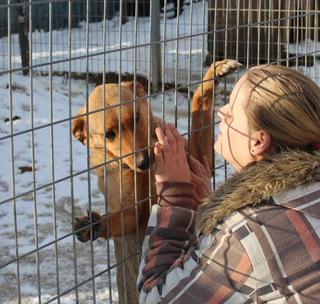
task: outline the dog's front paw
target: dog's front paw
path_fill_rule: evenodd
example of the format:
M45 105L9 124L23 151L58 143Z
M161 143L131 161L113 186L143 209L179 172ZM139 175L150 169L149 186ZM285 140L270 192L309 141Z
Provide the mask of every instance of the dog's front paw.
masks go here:
M210 68L214 69L214 73L216 78L220 78L229 74L233 72L238 68L242 66L243 65L235 60L229 59L224 59L226 60L219 61L213 64L212 64Z
M87 212L88 216L80 216L75 218L75 221L73 225L74 226L74 230L78 240L82 242L88 242L91 238L93 242L95 240L99 237L100 233L101 222L102 218L100 214L96 212L92 211L90 213L89 209ZM92 230L92 235L91 232L91 228Z

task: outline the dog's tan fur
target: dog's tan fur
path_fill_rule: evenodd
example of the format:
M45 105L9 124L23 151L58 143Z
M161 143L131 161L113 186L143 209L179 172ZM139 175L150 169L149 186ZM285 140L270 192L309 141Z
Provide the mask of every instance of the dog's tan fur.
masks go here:
M136 91L137 99L135 107L135 111L140 117L137 123L134 137L134 106L132 100L136 99L133 97L134 85L132 82L122 82L120 93L118 88L118 84L105 84L105 105L103 104L103 85L96 87L89 97L88 107L88 111L93 113L89 115L89 123L87 126L87 116L81 116L73 121L73 135L84 144L89 144L90 150L90 167L98 167L95 169L98 179L98 186L100 191L105 194L109 214L108 218L109 222L109 230L101 229L101 233L100 237L120 237L122 232L121 217L119 209L123 208L123 214L124 236L136 233L136 224L134 186L134 140L135 142L136 158L143 158L148 151L148 121L149 117L152 133L160 121L153 117L151 111L148 116L148 107L146 99L144 98L146 94L141 84L136 83ZM137 199L139 201L148 197L148 171L137 168L138 173L136 181ZM137 204L139 219L139 224L145 226L146 223L145 214L148 214L147 201L146 202ZM106 133L111 130L116 134L113 140L104 139L104 128ZM122 171L122 191L120 191L120 172L119 168L120 162L118 158L122 155L121 161L123 166ZM119 136L119 116L121 116L121 140ZM81 108L78 114L85 114L87 109ZM87 127L89 130L89 139L87 136ZM105 168L101 165L106 162ZM119 195L122 194L122 203ZM120 151L120 139L121 141L121 154ZM155 135L152 134L153 140ZM102 110L105 106L106 110Z
M104 193L107 205L108 215L96 215L98 236L105 238L114 237L117 262L128 256L136 256L127 262L124 270L118 267L117 275L119 298L119 303L137 303L135 285L139 262L139 252L149 216L149 195L151 191L151 203L155 203L154 178L153 172L151 168L151 180L149 180L149 166L144 165L142 169L135 165L134 151L138 151L136 155L136 160L143 160L147 158L148 142L148 132L151 136L150 141L151 147L156 140L155 133L155 128L161 125L161 120L153 115L147 104L146 93L141 84L130 82L122 82L119 90L118 84L108 84L96 87L89 97L87 112L85 108L81 108L77 118L73 120L73 135L84 144L89 144L90 152L90 165L95 168L98 179L99 190ZM236 69L239 65L234 61L224 60L209 69L204 78L204 82L198 87L193 96L192 105L192 119L191 152L196 158L200 159L205 155L209 161L210 168L212 164L213 131L212 126L213 88L214 82L209 80L220 77ZM83 223L92 223L92 217L78 217L75 224L78 240L87 241L92 235L89 227L83 229ZM114 139L105 139L104 135L111 131L115 134ZM122 180L120 183L120 156L122 156ZM121 140L119 132L119 121L121 117ZM134 131L134 120L137 116L136 127ZM137 171L135 184L134 172L135 168ZM123 290L126 278L126 292ZM124 236L125 244L121 243ZM210 127L202 129L203 125ZM124 249L125 256L121 256ZM133 100L136 100L134 108Z

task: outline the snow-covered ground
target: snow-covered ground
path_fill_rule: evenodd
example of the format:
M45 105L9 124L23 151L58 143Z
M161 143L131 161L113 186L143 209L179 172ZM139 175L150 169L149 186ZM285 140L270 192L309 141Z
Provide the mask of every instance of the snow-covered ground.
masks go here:
M63 77L53 77L51 88L48 77L33 77L32 87L29 78L16 74L12 74L12 114L21 118L13 121L13 134L29 131L13 137L13 150L11 150L10 121L5 122L10 116L10 99L8 85L8 75L0 76L0 95L2 99L0 106L0 158L1 162L0 179L0 201L5 203L0 204L0 229L1 233L0 252L0 291L1 303L17 303L17 263L10 263L17 255L21 257L18 264L22 299L22 303L38 303L38 292L37 261L38 259L42 301L48 300L57 293L57 268L58 266L60 294L75 286L75 277L80 284L92 275L90 245L76 241L76 260L74 255L72 230L71 228L73 203L76 215L83 214L88 207L88 172L73 177L73 192L71 192L70 167L72 163L74 174L87 170L87 152L85 147L72 137L70 143L70 127L68 119L69 115L75 115L77 111L85 102L87 88L90 92L93 87L80 80L72 80L69 92L69 84ZM98 240L94 245L94 270L96 274L108 268L107 250L108 242ZM187 96L177 93L178 115L178 127L183 132L187 131L187 121L186 117L188 106ZM104 274L95 279L97 303L101 303L109 298L108 275ZM94 210L104 211L103 199L96 186L96 178L92 173L90 181L92 206ZM92 281L78 288L79 303L91 303L92 295ZM166 121L174 122L174 93L165 94ZM152 108L156 114L161 115L162 103L162 95L151 99ZM75 290L61 298L62 303L75 303ZM110 277L113 293L113 300L117 299L115 276L114 270ZM34 173L21 171L20 167L32 167L33 154L36 169ZM111 263L115 262L110 241L110 252ZM17 243L14 236L15 217L17 229ZM33 114L33 127L37 129L31 134L32 120L31 114ZM35 225L37 225L37 246L35 240ZM32 194L33 187L42 189ZM53 241L60 238L56 248ZM9 200L14 195L18 197L15 201ZM33 251L40 248L38 257ZM77 273L75 274L75 260L77 264ZM61 180L53 186L51 182ZM15 182L13 187L13 177Z
M104 212L104 200L97 188L94 173L88 178L87 167L87 149L70 136L70 116L74 115L83 104L93 87L80 80L67 81L64 77L53 77L51 84L48 77L33 76L32 80L17 73L13 73L11 82L8 74L0 75L0 203L0 295L1 303L17 303L20 287L21 303L35 303L48 301L58 294L67 293L60 298L61 303L92 303L95 296L97 303L106 303L112 296L112 301L117 302L117 292L114 267L112 271L97 276L94 283L89 278L115 264L112 241L95 241L93 248L94 262L90 244L83 244L74 239L71 227L73 206L76 215L83 214L88 207L89 196L94 210ZM88 25L89 38L88 46L85 37L87 28L85 23L71 31L71 51L69 55L68 30L52 31L52 58L49 51L50 34L39 31L32 33L32 65L45 64L34 70L49 71L48 61L62 61L52 65L53 71L69 71L69 62L65 59L89 55L88 59L71 59L71 72L102 72L104 56L98 54L104 51L102 40L103 22ZM201 35L191 39L181 39L178 44L174 41L166 42L165 51L166 82L173 81L175 68L179 68L185 81L189 65L189 55L191 55L191 77L200 80L203 57L202 51L204 41ZM160 96L151 99L153 111L161 115L162 103L164 99L167 121L174 121L174 100L177 100L179 117L178 126L181 131L187 131L187 96L172 92L164 96ZM150 51L148 46L128 50L121 52L121 72L138 73L148 76ZM122 26L121 46L125 48L149 43L149 18L138 18L137 35L134 35L134 19L129 17L129 22ZM188 26L190 17L190 10L187 6L180 18L179 38L189 34L201 33L206 22L207 13L201 3L193 4L192 29ZM106 51L119 50L118 18L105 22L106 36ZM20 68L20 53L17 35L11 35L11 68ZM105 72L119 71L120 52L110 52L105 57ZM167 20L164 34L164 19L161 23L162 37L169 39L176 37L176 19ZM1 56L0 69L4 72L8 67L8 58ZM0 41L0 50L7 50L8 38L4 37ZM11 131L10 111L19 118L14 120ZM35 172L22 171L33 166L34 159ZM70 179L70 173L85 172ZM137 59L135 68L132 63L134 55ZM66 292L77 285L81 285L76 289ZM178 64L176 65L177 51L178 49ZM20 133L11 139L10 135ZM8 90L10 81L12 91ZM33 194L35 188L41 188ZM18 262L12 262L18 256ZM12 196L18 197L13 201Z
M47 300L53 296L57 290L56 282L55 245L47 245L55 239L54 230L56 237L60 238L71 233L71 211L72 205L70 179L55 184L54 189L50 186L44 187L34 195L30 193L20 196L24 193L51 183L70 175L71 156L69 142L69 122L58 123L52 127L46 127L51 121L56 122L69 117L69 105L73 116L85 100L86 85L84 81L72 81L71 88L70 103L69 98L68 85L62 77L54 78L52 85L52 104L50 98L49 79L42 77L34 77L32 90L30 90L29 78L18 75L13 75L12 112L21 118L13 123L13 133L29 130L31 126L31 113L33 112L34 127L43 127L34 133L33 150L31 132L14 137L13 141L14 151L11 150L11 138L0 140L0 157L1 161L0 182L0 201L4 201L15 195L19 197L15 202L9 201L0 205L1 220L0 225L1 236L0 255L0 264L4 266L17 256L27 255L19 260L20 282L23 303L37 303L37 271L36 262L38 258L40 276L42 301ZM75 285L73 246L73 239L71 235L58 242L57 251L60 287L60 293ZM16 263L1 269L0 280L1 303L17 303L17 272ZM9 116L9 99L8 80L7 76L0 76L0 95L2 99L0 111L0 134L1 138L10 134L10 122L4 123ZM74 208L79 211L88 201L88 177L86 173L74 178ZM77 261L78 270L77 275L78 283L90 277L90 247L76 242L77 252L80 257ZM73 140L73 165L75 173L86 168L86 150ZM104 242L100 246L95 246L95 272L106 268L106 247ZM96 188L94 179L92 179L91 203L98 208L103 204L102 197ZM88 283L79 289L79 299L85 302L91 297L85 292L92 289ZM34 153L35 166L34 179L32 172L22 173L19 167L32 167L32 153ZM37 221L38 247L45 246L39 252L39 256L29 253L36 249L35 240L35 225ZM14 219L15 215L17 228L17 245L14 236ZM97 286L104 283L105 278L101 277L96 282ZM74 303L72 295L68 295L66 303ZM33 106L30 105L31 91L33 96ZM12 178L15 179L15 188L13 193ZM101 300L106 298L107 294L100 294ZM53 147L51 151L51 131L53 140ZM14 167L12 172L12 154L14 158ZM52 106L53 115L52 120L50 116ZM35 218L35 209L38 214ZM54 161L52 168L52 157ZM56 223L54 218L56 212ZM113 289L115 283L113 279Z
M121 36L119 32L119 17L117 16L104 22L92 23L87 26L86 22L81 22L78 28L71 29L71 42L69 46L69 34L67 29L52 31L51 39L49 33L41 31L32 32L32 64L36 66L40 64L45 64L50 61L57 62L53 66L54 71L69 71L68 57L72 58L70 71L77 72L103 72L103 67L102 63L105 59L105 71L110 72L132 73L136 72L145 75L149 75L150 68L148 59L151 55L150 50L150 17L141 17L137 19L137 29L135 33L135 17L128 17L129 21L121 26ZM206 35L202 34L207 27L207 3L202 1L191 6L186 6L183 12L179 17L179 24L177 25L177 18L171 19L164 19L162 14L160 21L161 40L169 40L160 46L166 51L161 53L165 74L165 82L172 82L175 78L175 71L177 67L180 84L186 79L190 56L192 61L191 74L192 78L198 76L206 54ZM21 62L18 33L11 36L11 43L12 51L11 62L12 68L20 68ZM0 64L0 72L8 68L8 58L2 56L3 60ZM3 37L0 41L0 50L7 50L8 39ZM48 65L35 67L35 70L48 71ZM105 29L105 47L103 43L103 33ZM50 40L52 47L52 56L50 59ZM190 38L182 38L190 35L194 36ZM118 63L121 55L121 67ZM133 58L137 58L135 67L134 62ZM107 52L106 56L101 55L105 51ZM190 27L190 17L193 23ZM177 44L176 37L180 37ZM123 50L119 52L120 46ZM85 35L87 30L89 34ZM9 52L5 51L3 55ZM171 8L172 4L167 7ZM172 15L171 11L168 16Z
M91 258L92 254L90 244L83 244L73 239L71 226L73 205L76 215L83 214L88 207L89 196L94 210L104 212L104 201L96 186L96 178L92 173L89 180L87 169L87 149L70 135L70 124L69 117L74 115L84 103L93 86L81 80L69 81L62 77L52 77L52 85L48 77L35 76L31 79L16 73L12 73L12 92L9 91L10 74L0 76L0 203L0 276L0 303L18 303L18 289L20 285L22 303L39 303L38 294L41 294L41 303L55 297L56 293L66 293L61 299L61 303L92 303L94 289L97 303L107 303L111 295L114 302L118 299L115 278L115 268L109 273L104 273L95 279L93 289L92 273L99 274L115 263L112 242L98 240L93 244L94 259L93 264ZM92 72L101 72L103 56L92 56L103 51L102 36L103 23L89 24L89 49L86 48L85 35L86 25L72 30L71 56L93 55L88 59L71 60L71 71L82 72L88 70ZM192 39L191 49L187 38L178 42L178 66L182 79L187 77L189 68L189 57L191 53L191 79L199 79L204 55L202 51L206 41L201 36ZM178 105L178 129L184 133L187 129L187 114L188 100L185 94L171 92L151 98L151 105L155 113L161 116L162 103L164 99L166 121L174 121L175 101ZM139 18L138 23L138 31L137 42L133 33L135 19L131 18L123 27L122 47L128 47L149 42L149 18ZM32 37L35 48L33 54L33 64L49 63L49 33L35 32ZM52 60L62 60L68 58L68 30L52 31ZM190 32L190 26L180 26L179 37L203 32L203 19L206 28L206 15L202 3L194 3L192 20L195 21ZM177 44L173 41L166 43L166 81L173 81L176 63ZM107 50L115 50L119 48L118 24L117 18L106 22ZM136 72L148 76L149 68L146 60L149 56L149 46L137 48ZM122 51L121 71L133 73L134 67L131 61L134 56L134 50ZM106 55L106 71L119 71L119 51ZM20 67L20 59L17 35L12 35L12 67ZM309 42L307 46L303 43L291 47L292 53L316 50L320 51L320 44ZM166 20L166 38L176 38L176 19ZM229 77L228 86L218 89L218 102L223 102L225 93L230 91L234 82L233 77ZM315 66L301 70L319 82L320 63ZM189 24L190 8L186 7L180 18L180 23ZM68 61L52 65L54 71L68 70ZM12 116L20 117L13 122L11 132L10 113L10 99L12 103ZM5 49L9 40L3 37L0 41L0 50ZM33 167L33 158L36 171L32 172L23 172L23 167ZM1 70L6 70L8 62L6 58L0 64ZM85 172L75 176L71 182L70 173ZM164 36L164 23L161 19L161 31ZM77 285L82 285L77 289L66 292ZM216 178L223 180L224 172ZM42 188L33 194L33 188ZM18 255L19 261L11 263ZM41 70L49 70L46 64ZM19 134L11 139L10 134ZM110 296L109 284L113 292ZM16 225L17 239L14 233ZM36 49L41 44L43 49ZM41 288L37 289L40 281ZM17 199L11 200L14 195Z

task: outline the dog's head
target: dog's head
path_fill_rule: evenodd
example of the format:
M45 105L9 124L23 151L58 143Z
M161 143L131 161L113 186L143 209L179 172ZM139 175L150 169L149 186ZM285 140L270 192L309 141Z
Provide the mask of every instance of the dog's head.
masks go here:
M151 157L148 156L148 126L152 126L152 114L150 108L147 103L146 94L141 84L137 82L122 82L120 88L118 84L109 84L97 86L90 95L86 112L86 107L81 108L78 113L78 117L72 120L73 135L84 144L89 143L90 150L93 158L98 158L93 162L102 164L104 157L101 151L105 146L105 154L107 160L119 158L121 154L123 163L133 170L135 169L134 153L136 150L136 165L137 171L145 171L151 166ZM135 85L136 97L134 95L134 87ZM102 100L105 96L105 102ZM147 123L150 118L150 124Z

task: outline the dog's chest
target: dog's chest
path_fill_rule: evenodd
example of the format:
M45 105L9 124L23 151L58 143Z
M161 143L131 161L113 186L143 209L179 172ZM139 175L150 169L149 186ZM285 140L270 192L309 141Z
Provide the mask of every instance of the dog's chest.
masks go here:
M135 187L134 178L134 172L131 170L122 170L121 178L118 170L113 171L113 172L106 175L106 180L104 180L104 176L98 175L98 186L100 191L105 194L106 201L108 205L108 209L110 212L117 211L121 208L125 208L130 205L134 204L136 198L134 193L137 193L137 199L140 200L149 196L149 191L148 174L137 174L137 182Z

